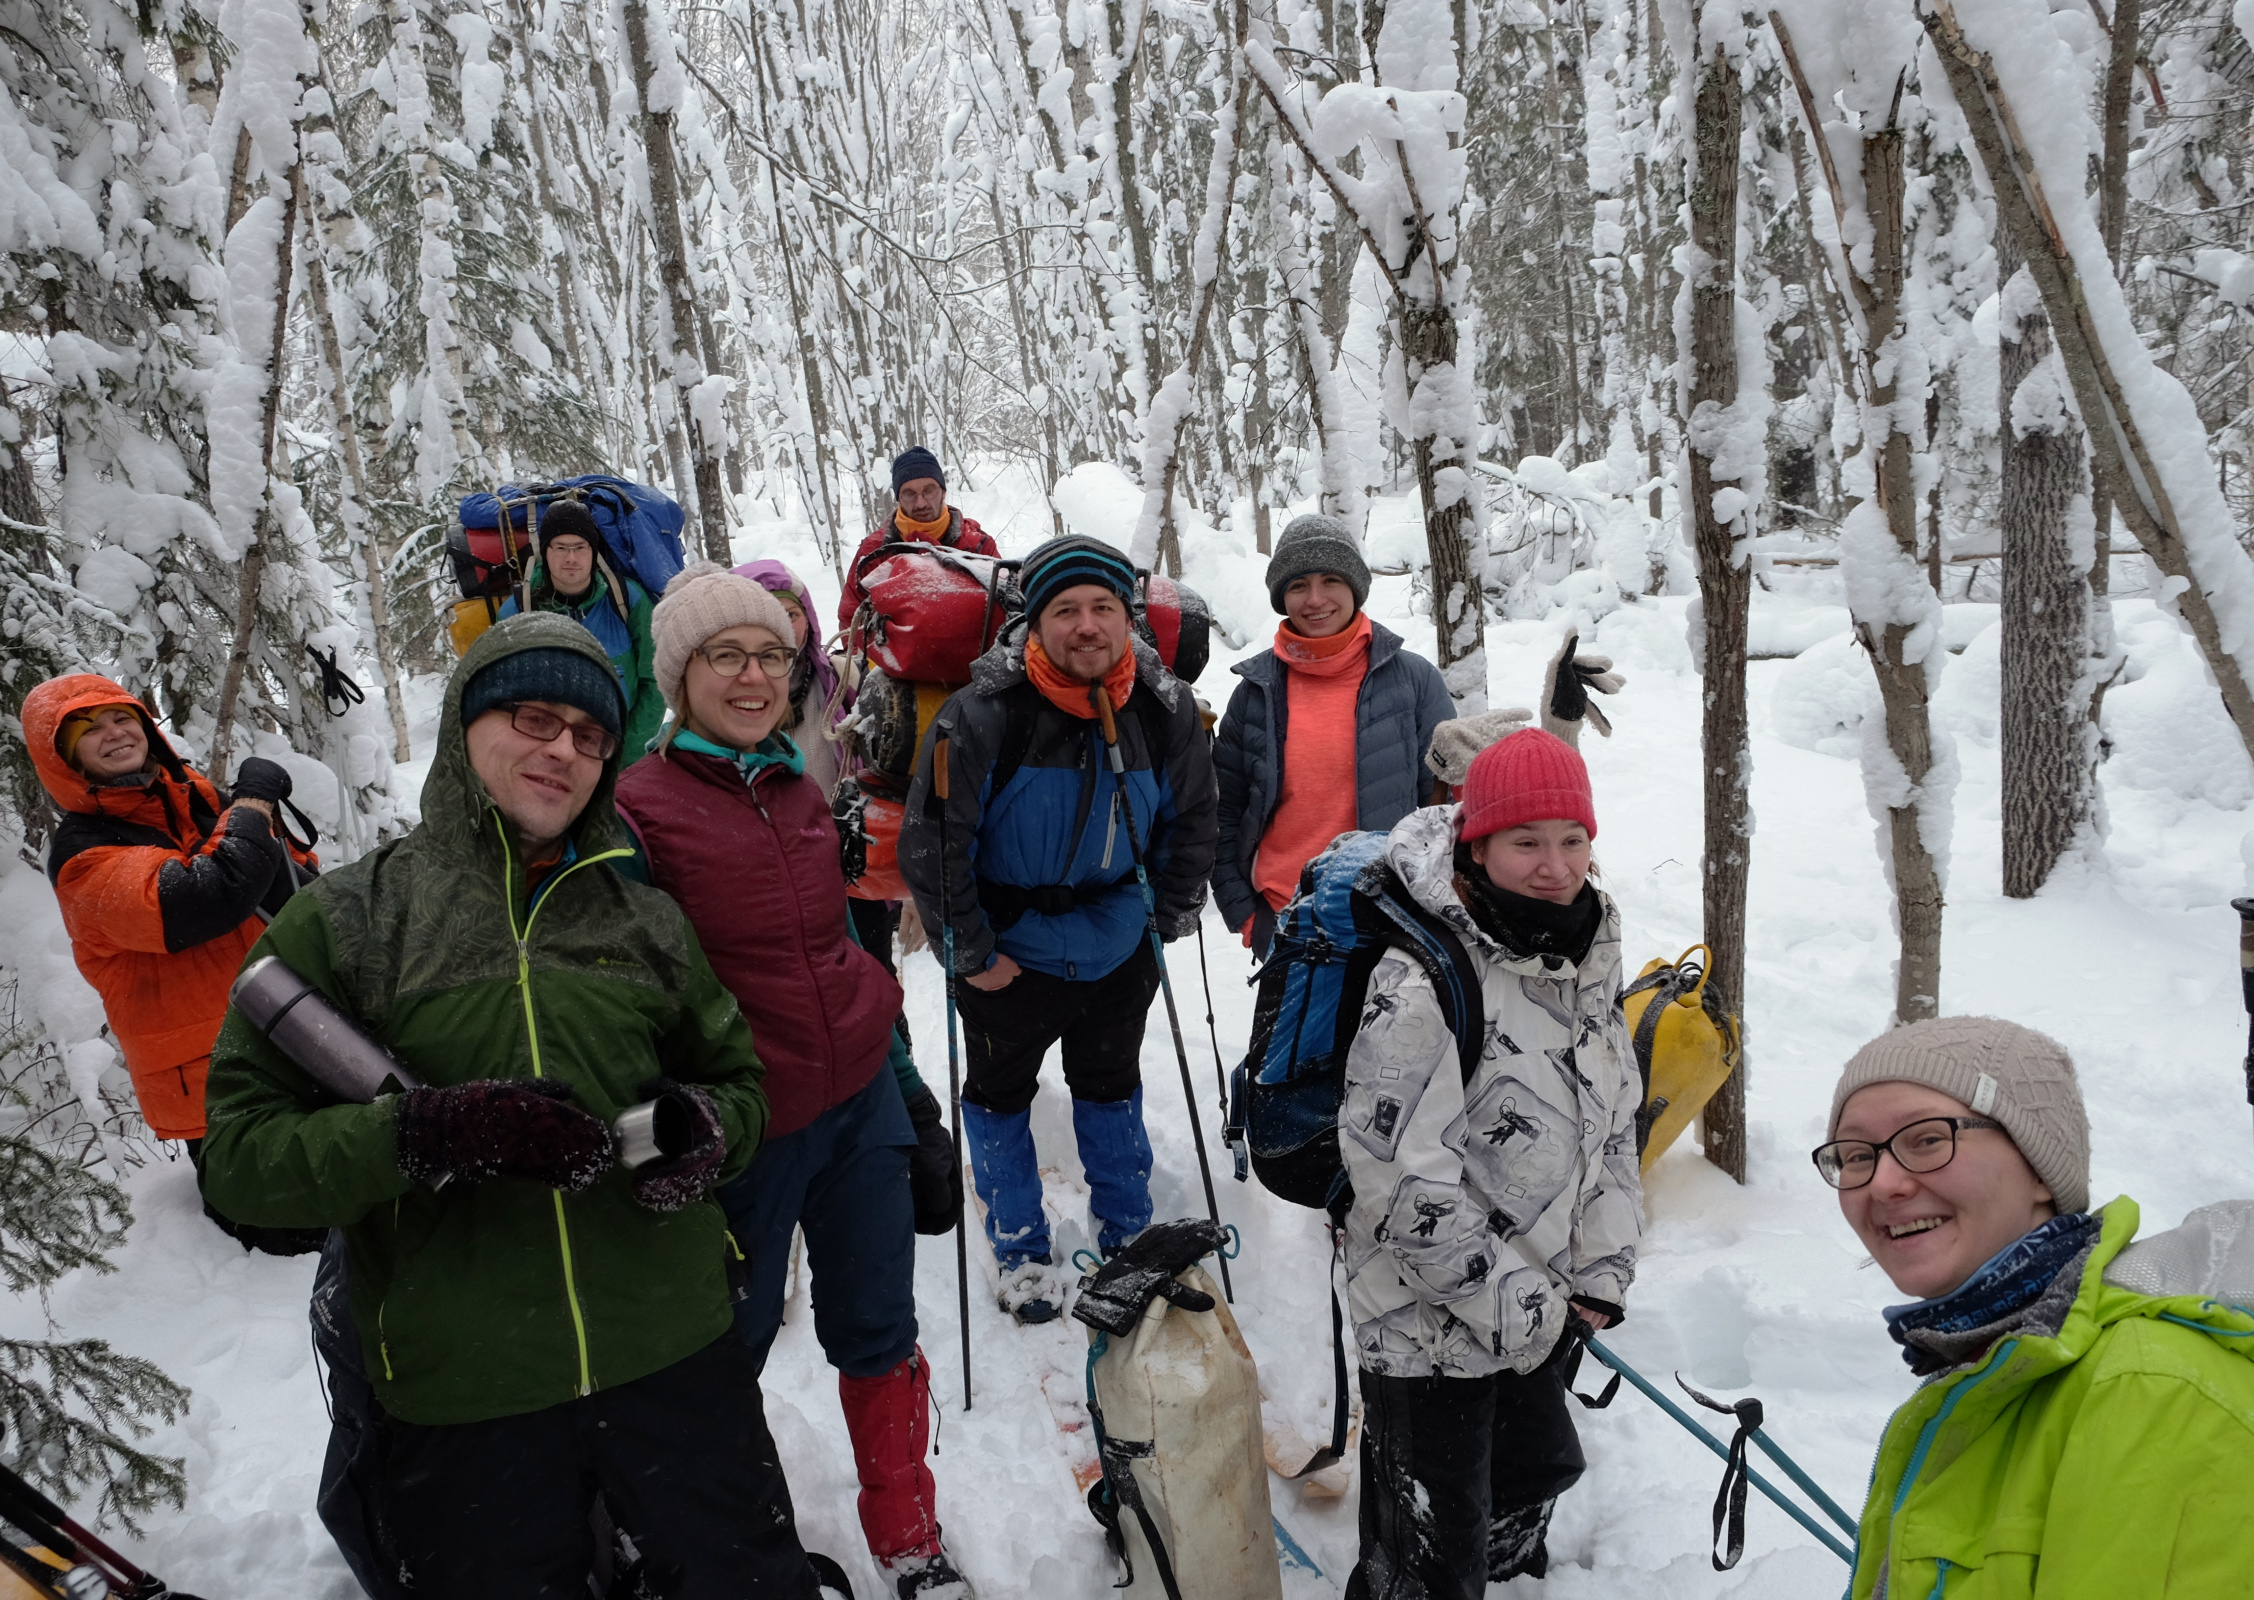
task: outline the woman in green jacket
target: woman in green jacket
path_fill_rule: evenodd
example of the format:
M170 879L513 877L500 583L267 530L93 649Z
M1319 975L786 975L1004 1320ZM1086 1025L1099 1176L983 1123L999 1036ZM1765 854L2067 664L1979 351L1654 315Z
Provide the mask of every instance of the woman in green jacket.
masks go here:
M1885 1311L1890 1333L1925 1384L1892 1418L1881 1442L1861 1523L1850 1600L2214 1600L2247 1592L2254 1492L2254 1201L2228 1202L2195 1211L2180 1229L2134 1243L2139 1210L2125 1197L2088 1212L2089 1124L2069 1056L2055 1041L2006 1021L1956 1016L1907 1025L1872 1041L1851 1059L1834 1094L1830 1140L1812 1154L1864 1246L1911 1303Z

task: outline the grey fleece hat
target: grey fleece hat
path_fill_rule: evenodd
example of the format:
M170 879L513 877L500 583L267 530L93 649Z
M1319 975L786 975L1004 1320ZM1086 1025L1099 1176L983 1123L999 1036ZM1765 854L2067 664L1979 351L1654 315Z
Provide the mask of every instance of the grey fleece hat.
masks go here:
M1916 1082L1962 1101L1977 1114L1999 1122L2053 1196L2060 1214L2085 1211L2089 1201L2090 1135L2085 1107L2073 1066L2065 1048L2047 1036L2005 1020L1975 1016L1951 1016L1903 1025L1863 1046L1847 1063L1834 1093L1828 1126L1834 1137L1846 1100L1863 1086L1890 1081Z
M1264 575L1276 614L1285 614L1284 591L1294 579L1317 574L1335 574L1350 586L1358 611L1367 603L1371 579L1369 568L1353 536L1339 519L1323 514L1305 514L1291 520L1278 539Z

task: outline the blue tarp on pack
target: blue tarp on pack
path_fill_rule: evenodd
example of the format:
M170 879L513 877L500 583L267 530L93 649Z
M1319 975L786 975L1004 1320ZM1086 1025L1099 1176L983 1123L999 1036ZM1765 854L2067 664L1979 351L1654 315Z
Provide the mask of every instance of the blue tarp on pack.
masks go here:
M497 536L505 505L511 527L521 535L528 527L528 513L535 502L543 508L554 500L576 496L591 514L615 565L632 574L655 599L685 564L682 537L685 515L679 504L657 489L605 474L592 474L558 481L503 486L497 493L481 491L465 497L458 512L463 530L473 536L484 531Z

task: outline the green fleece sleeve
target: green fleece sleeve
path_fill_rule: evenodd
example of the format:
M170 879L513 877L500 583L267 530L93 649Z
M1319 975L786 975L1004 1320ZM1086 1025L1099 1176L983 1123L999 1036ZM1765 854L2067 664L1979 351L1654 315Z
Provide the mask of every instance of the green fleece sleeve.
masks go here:
M712 1095L727 1139L728 1153L722 1180L748 1167L769 1122L769 1108L762 1084L765 1069L755 1053L751 1029L734 996L721 984L684 919L684 930L690 942L690 968L679 1000L674 1027L661 1046L660 1056L670 1077L702 1087Z
M346 1104L315 1083L230 1007L215 1044L206 1091L207 1131L201 1155L201 1189L213 1207L238 1224L296 1228L352 1225L376 1207L407 1193L414 1183L398 1170L394 1127L395 1095L368 1105ZM316 895L294 895L245 959L276 955L348 1017L354 1015L341 986L332 926Z
M648 593L636 585L628 624L634 640L632 698L621 764L629 764L643 756L662 728L665 708L655 675L654 604Z

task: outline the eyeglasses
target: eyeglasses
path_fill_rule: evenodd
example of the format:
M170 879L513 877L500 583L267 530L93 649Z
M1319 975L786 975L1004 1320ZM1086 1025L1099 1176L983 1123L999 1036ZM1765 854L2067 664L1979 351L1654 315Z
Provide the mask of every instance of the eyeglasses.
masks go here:
M1853 1190L1870 1184L1876 1176L1880 1152L1891 1154L1903 1171L1921 1175L1942 1169L1954 1159L1960 1130L2002 1130L1999 1122L1979 1117L1937 1117L1916 1121L1898 1130L1889 1140L1879 1143L1857 1140L1838 1140L1817 1147L1810 1155L1823 1181L1839 1190Z
M567 723L565 719L537 705L518 703L508 707L511 725L516 731L542 744L550 743L568 729L574 749L581 755L597 760L606 760L621 747L619 738L600 726L592 723Z
M767 677L777 679L788 677L800 654L794 649L777 646L754 652L748 652L734 646L722 645L711 647L698 647L691 652L703 658L715 673L726 679L733 679L742 673L749 662L756 660Z

